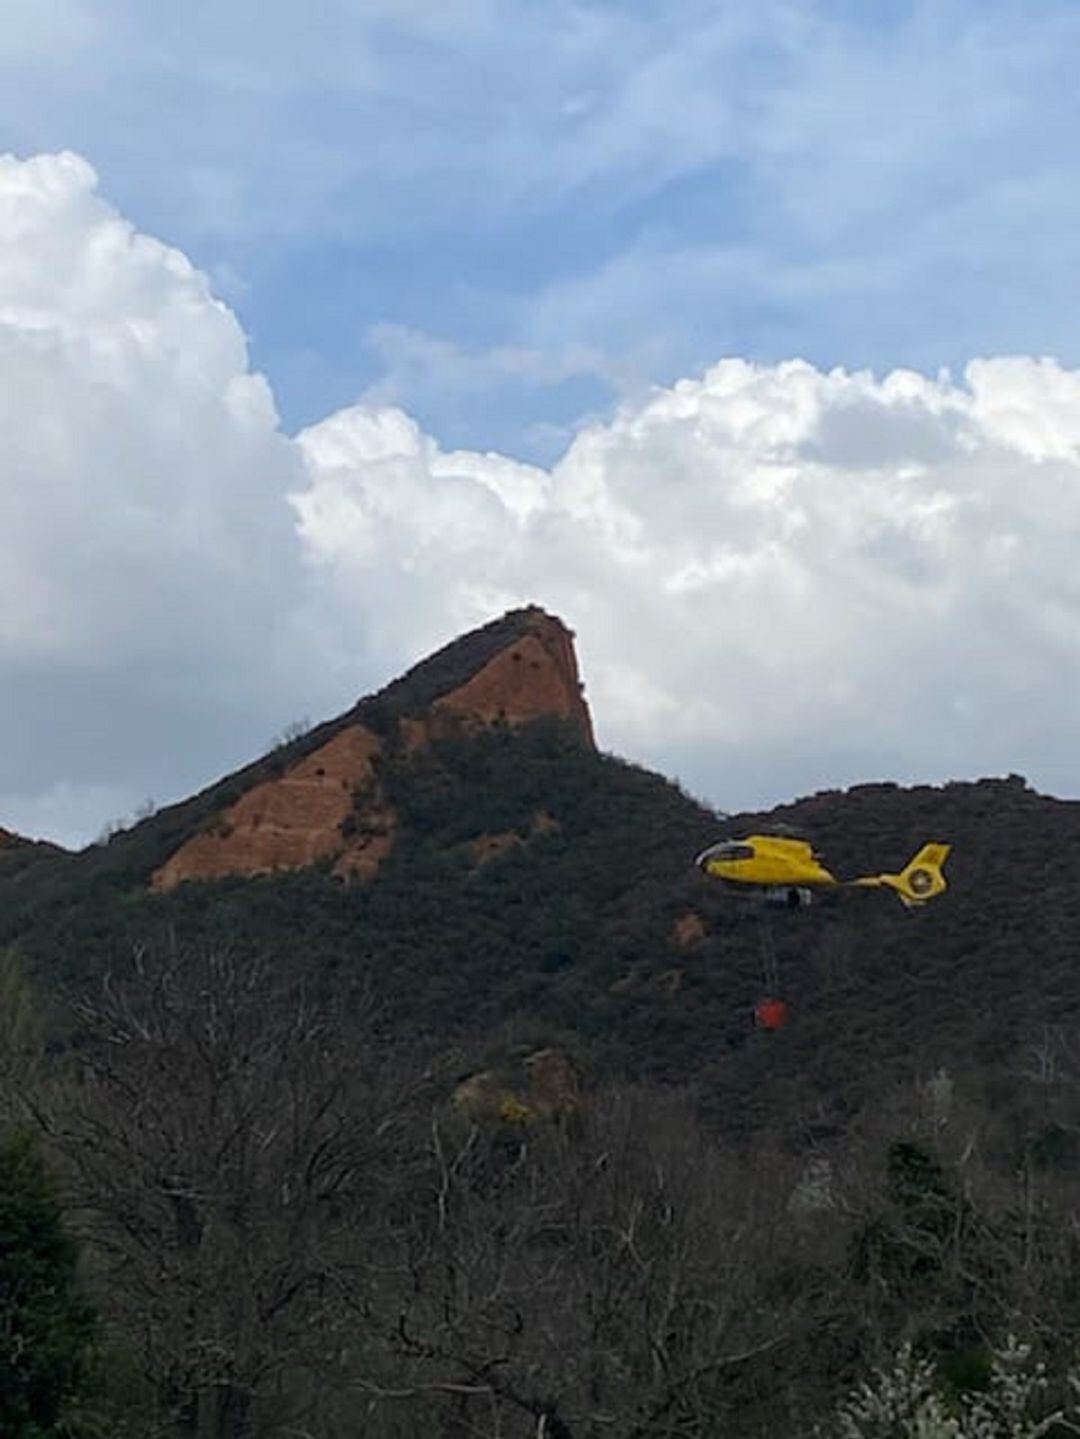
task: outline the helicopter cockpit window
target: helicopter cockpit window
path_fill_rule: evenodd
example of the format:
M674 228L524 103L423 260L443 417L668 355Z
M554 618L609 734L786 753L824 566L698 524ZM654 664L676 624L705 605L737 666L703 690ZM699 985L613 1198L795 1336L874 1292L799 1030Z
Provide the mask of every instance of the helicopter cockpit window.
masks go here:
M750 845L735 843L720 843L707 852L709 859L727 862L754 859L754 849Z

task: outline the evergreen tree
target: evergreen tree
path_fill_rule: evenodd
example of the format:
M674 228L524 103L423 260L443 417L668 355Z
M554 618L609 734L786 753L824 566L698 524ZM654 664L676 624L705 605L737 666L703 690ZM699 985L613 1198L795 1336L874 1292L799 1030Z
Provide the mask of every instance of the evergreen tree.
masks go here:
M38 1157L27 1140L0 1138L0 1433L7 1439L38 1439L64 1432L63 1419L80 1390L93 1329L93 1315L76 1291L76 1248L63 1229L60 1209Z

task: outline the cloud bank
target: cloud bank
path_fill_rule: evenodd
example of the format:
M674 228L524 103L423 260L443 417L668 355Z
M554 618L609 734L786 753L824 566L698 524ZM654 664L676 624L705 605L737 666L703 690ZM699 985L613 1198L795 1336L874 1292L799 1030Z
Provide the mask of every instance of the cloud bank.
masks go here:
M1080 719L1080 566L1080 375L1046 359L972 360L961 378L819 370L799 361L765 367L730 358L582 428L547 470L496 454L445 450L400 408L370 404L346 408L291 438L281 432L267 383L252 371L240 325L182 253L135 231L96 191L92 169L72 154L0 161L0 824L78 841L148 796L171 800L257 752L288 719L340 709L439 643L511 605L536 600L574 626L602 744L673 775L724 809L773 802L807 790L872 778L941 779L1018 770L1054 793L1080 794L1072 747Z
M338 603L371 616L385 652L434 641L509 604L537 597L576 625L601 738L610 747L678 775L725 808L778 800L794 791L879 777L940 779L1020 769L1049 789L1078 792L1071 737L1080 721L1080 580L1073 555L1080 522L1080 377L1044 359L973 360L961 384L899 371L879 380L867 373L821 372L798 360L770 368L729 359L581 432L549 473L478 454L445 454L401 412L352 408L300 434L311 485L294 499L308 559L334 585Z
M301 474L295 448L279 429L267 383L248 370L245 339L237 322L181 253L137 232L96 193L92 168L71 153L28 160L0 159L0 810L11 824L57 827L58 809L76 816L60 833L85 832L90 810L103 799L174 792L179 778L198 783L211 756L239 758L253 708L268 709L300 677L292 652L300 564L285 496Z

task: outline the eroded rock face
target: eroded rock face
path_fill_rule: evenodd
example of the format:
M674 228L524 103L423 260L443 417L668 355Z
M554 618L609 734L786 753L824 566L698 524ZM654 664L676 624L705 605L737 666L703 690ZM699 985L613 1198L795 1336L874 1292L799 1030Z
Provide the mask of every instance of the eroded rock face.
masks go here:
M286 770L282 775L254 786L221 815L213 827L187 840L153 876L152 887L164 892L189 879L212 879L237 874L251 876L304 867L335 854L340 855L336 867L342 873L371 873L392 844L393 817L383 808L359 834L347 836L342 827L354 811L356 791L375 782L373 763L382 746L378 736L358 723L342 730L333 739Z
M680 947L690 947L700 943L707 937L707 928L702 916L694 911L687 911L676 920L672 932L672 941Z
M403 737L408 748L417 748L463 724L479 727L497 724L519 726L550 715L573 722L588 745L595 746L591 717L583 696L572 636L558 620L539 612L530 629L494 656L464 684L436 700L426 715L403 721Z
M565 1053L552 1049L541 1049L522 1059L518 1074L503 1074L490 1070L478 1072L459 1082L450 1099L455 1109L474 1123L486 1125L501 1124L526 1125L541 1121L569 1124L580 1119L583 1109L581 1073L576 1065Z
M164 892L187 880L256 875L295 869L332 858L334 873L343 879L372 877L393 847L399 820L380 792L375 763L384 746L378 735L361 723L363 703L357 707L358 722L347 724L326 744L289 767L283 774L255 785L202 832L188 839L154 874L151 887ZM462 684L435 699L423 714L400 719L391 741L413 750L449 733L500 724L519 726L549 715L574 723L586 744L594 745L591 719L582 694L571 634L560 621L536 608L525 612L525 627ZM473 858L478 865L522 841L515 836L498 835L478 838ZM542 813L534 825L537 833L555 822ZM358 809L357 791L367 793Z
M479 867L526 843L527 837L551 832L559 828L559 822L545 810L539 810L534 814L526 837L516 831L507 831L496 834L483 834L468 842L469 855L474 866Z
M435 703L434 711L456 715L485 724L500 722L516 725L551 715L576 722L588 744L594 744L591 717L582 695L574 648L568 631L559 623L549 619L489 660L467 683Z
M523 1062L529 1081L529 1099L536 1113L544 1119L569 1119L579 1115L582 1107L581 1073L575 1063L562 1052L548 1048L533 1052Z
M398 823L397 813L379 799L363 807L359 818L363 832L353 834L333 866L333 874L344 880L355 878L367 880L374 877L383 861L390 853L394 845Z
M500 1121L508 1099L517 1099L512 1089L492 1071L480 1071L460 1081L456 1086L451 1097L451 1103L456 1110L475 1123L492 1123Z

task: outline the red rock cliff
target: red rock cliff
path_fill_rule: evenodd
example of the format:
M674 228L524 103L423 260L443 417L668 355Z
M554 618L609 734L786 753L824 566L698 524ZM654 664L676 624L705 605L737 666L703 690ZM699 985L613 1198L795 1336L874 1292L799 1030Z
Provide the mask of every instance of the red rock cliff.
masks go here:
M339 877L371 877L393 846L398 819L380 794L376 762L385 742L362 722L364 701L355 709L356 722L346 722L329 741L290 765L283 773L256 784L220 814L204 830L188 839L152 876L152 887L166 892L185 880L257 875L300 868L331 858ZM571 634L560 621L537 608L519 612L518 622L503 646L485 659L465 681L434 698L423 714L404 717L394 723L408 748L415 748L458 726L518 725L550 715L573 722L588 745L594 744L591 720L582 692Z
M487 663L472 679L437 702L432 708L487 724L501 721L519 725L549 715L574 721L588 744L595 744L590 715L584 700L571 633L557 620L540 612L531 629Z
M220 815L211 827L189 839L153 875L152 886L167 891L185 880L215 878L236 874L251 876L302 867L357 847L348 843L343 828L347 816L353 812L356 790L374 781L372 762L382 747L379 738L357 723L340 731L330 741L291 766L280 776L257 784ZM353 869L362 869L358 854L352 854Z

